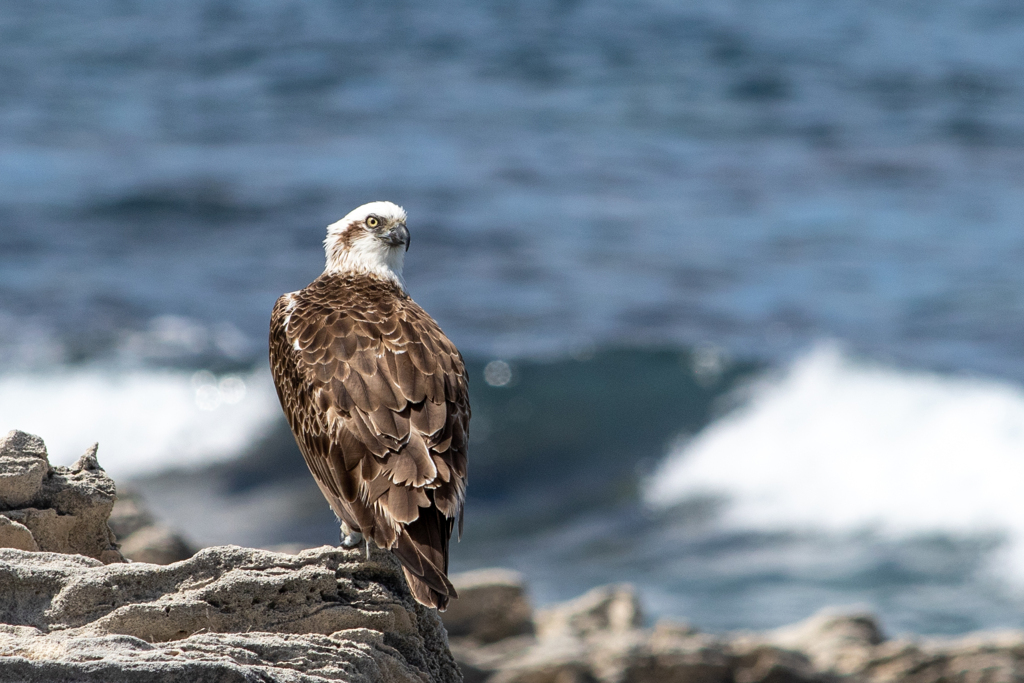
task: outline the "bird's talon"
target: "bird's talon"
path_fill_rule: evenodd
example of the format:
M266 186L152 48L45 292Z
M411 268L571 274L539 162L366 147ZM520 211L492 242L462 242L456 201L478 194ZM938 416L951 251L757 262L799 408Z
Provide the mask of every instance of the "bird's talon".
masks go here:
M357 547L363 540L362 534L358 532L354 532L342 537L341 542L342 547L349 549Z

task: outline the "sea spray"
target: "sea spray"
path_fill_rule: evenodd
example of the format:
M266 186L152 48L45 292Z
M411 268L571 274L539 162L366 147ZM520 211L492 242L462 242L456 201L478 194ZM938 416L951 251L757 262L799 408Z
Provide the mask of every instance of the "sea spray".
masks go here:
M755 387L745 406L718 420L668 456L644 489L647 502L660 509L703 495L726 499L720 522L730 528L766 531L849 533L875 532L891 537L931 534L1004 536L1008 541L1001 556L1010 555L1013 571L1024 569L1024 496L1020 495L1024 474L1024 389L1002 381L901 370L848 357L837 344L821 344L794 362L788 371Z
M187 468L233 457L266 433L280 410L267 369L261 367L248 373L216 376L206 371L145 370L117 371L95 367L88 367L36 373L13 373L0 376L0 432L17 428L44 437L54 464L69 464L93 442L100 443L99 459L103 467L117 480L173 468Z

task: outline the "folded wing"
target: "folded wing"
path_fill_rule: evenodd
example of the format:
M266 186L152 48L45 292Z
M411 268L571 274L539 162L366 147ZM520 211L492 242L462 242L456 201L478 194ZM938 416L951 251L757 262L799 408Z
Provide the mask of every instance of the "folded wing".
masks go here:
M382 548L393 549L401 561L414 596L423 603L443 610L455 592L447 577L449 540L457 517L460 529L466 482L469 409L467 378L462 357L434 320L394 285L362 278L323 276L300 292L280 297L272 315L270 341L272 369L281 402L304 457L320 488L340 519Z

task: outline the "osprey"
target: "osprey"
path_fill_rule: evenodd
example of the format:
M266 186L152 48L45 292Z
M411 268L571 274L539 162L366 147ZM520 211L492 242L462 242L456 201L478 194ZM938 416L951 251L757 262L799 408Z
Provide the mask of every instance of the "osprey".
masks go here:
M460 536L467 475L467 446L470 411L466 373L462 356L430 316L407 295L400 273L410 240L404 209L390 202L374 202L359 207L328 228L325 242L326 266L323 274L302 290L280 296L273 310L270 327L270 360L278 396L306 464L341 523L344 547L353 547L362 541L393 550L400 560L413 595L420 603L443 610L457 594L447 577L450 537L457 516Z

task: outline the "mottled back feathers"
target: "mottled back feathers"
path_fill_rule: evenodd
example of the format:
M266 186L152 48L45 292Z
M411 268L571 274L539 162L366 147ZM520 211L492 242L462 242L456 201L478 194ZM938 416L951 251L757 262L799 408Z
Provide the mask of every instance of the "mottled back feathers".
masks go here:
M461 355L432 319L396 283L364 275L326 273L303 290L282 296L273 309L270 334L270 360L279 398L302 453L321 490L340 519L380 547L394 550L402 563L413 594L422 603L442 609L456 593L447 578L449 540L457 517L460 525L466 485L469 408L467 378Z

